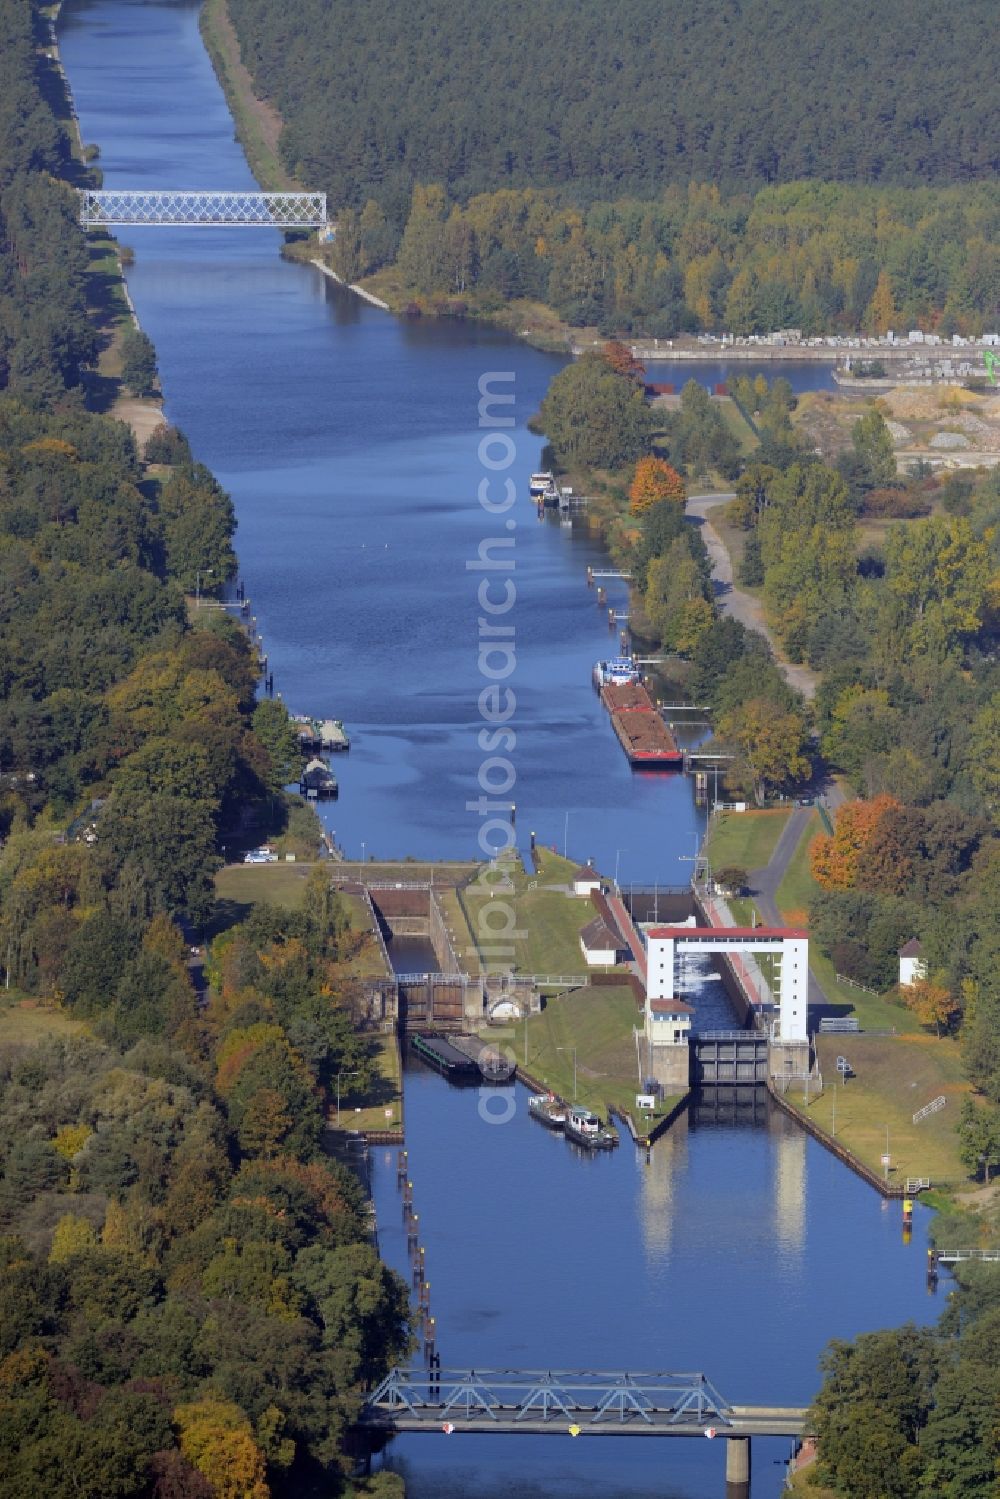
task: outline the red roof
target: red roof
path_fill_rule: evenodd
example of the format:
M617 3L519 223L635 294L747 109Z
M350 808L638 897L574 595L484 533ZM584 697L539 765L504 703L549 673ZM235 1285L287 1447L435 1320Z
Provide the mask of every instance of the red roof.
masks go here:
M695 1011L694 1007L678 999L655 998L649 1001L649 1008L654 1011L667 1011L671 1013L685 1013L694 1015Z
M685 927L655 927L648 930L647 937L679 940L697 938L732 938L738 940L760 938L769 938L808 939L808 933L801 929L759 926L750 928L740 927Z

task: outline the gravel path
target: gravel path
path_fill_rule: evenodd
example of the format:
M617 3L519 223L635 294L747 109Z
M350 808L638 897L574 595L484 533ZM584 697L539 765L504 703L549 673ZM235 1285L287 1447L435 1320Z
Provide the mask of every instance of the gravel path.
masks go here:
M738 620L747 628L763 635L769 642L780 670L789 684L809 700L815 696L818 677L809 667L781 661L778 647L766 623L763 608L758 599L735 585L731 558L722 538L709 519L710 510L735 499L735 492L719 492L688 497L685 508L687 517L700 528L710 560L716 601L722 613Z

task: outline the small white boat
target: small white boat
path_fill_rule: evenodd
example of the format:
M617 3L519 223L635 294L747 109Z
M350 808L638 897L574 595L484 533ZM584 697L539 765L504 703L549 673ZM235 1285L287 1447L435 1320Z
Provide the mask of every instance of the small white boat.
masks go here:
M614 659L596 662L593 669L593 680L597 688L607 685L620 686L629 685L639 680L639 672L631 660L627 658Z
M529 482L529 493L534 498L542 498L548 490L554 488L554 478L551 471L540 471L531 474Z
M554 1130L563 1129L566 1119L566 1106L552 1094L544 1095L532 1095L529 1099L529 1113L549 1128Z

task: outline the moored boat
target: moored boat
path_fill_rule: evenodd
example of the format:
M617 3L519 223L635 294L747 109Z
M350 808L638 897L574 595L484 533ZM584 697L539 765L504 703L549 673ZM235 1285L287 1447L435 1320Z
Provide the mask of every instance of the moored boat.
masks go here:
M529 1099L528 1109L532 1117L537 1119L550 1129L558 1130L563 1128L566 1120L566 1106L552 1094L545 1095L533 1094Z
M516 1074L516 1063L495 1047L484 1047L480 1052L477 1060L484 1082L497 1085L512 1082Z
M426 1063L435 1068L450 1081L462 1083L478 1082L481 1076L478 1064L443 1038L438 1036L415 1034L410 1039L412 1051Z
M534 498L542 498L550 488L554 488L554 478L551 471L540 471L531 474L529 482L529 493Z
M639 672L633 662L626 657L595 661L592 674L594 685L598 690L605 685L625 686L639 681Z
M636 679L631 682L619 685L609 680L600 687L601 700L609 712L613 728L633 768L678 770L683 764L683 755L672 733L657 710L642 682Z
M618 1144L617 1131L603 1125L600 1119L589 1110L578 1106L573 1106L567 1113L564 1126L564 1133L568 1139L589 1149L609 1149Z

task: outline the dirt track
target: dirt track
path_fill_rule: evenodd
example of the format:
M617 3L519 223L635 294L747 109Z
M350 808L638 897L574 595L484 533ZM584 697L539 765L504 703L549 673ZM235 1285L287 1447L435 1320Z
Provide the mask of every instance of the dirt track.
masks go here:
M766 623L762 606L756 598L735 585L730 555L721 537L709 519L711 510L736 498L732 491L688 497L685 514L700 528L710 559L716 602L721 612L738 620L746 627L763 635L769 642L780 670L789 684L809 700L815 696L818 677L808 666L784 662L779 648Z

